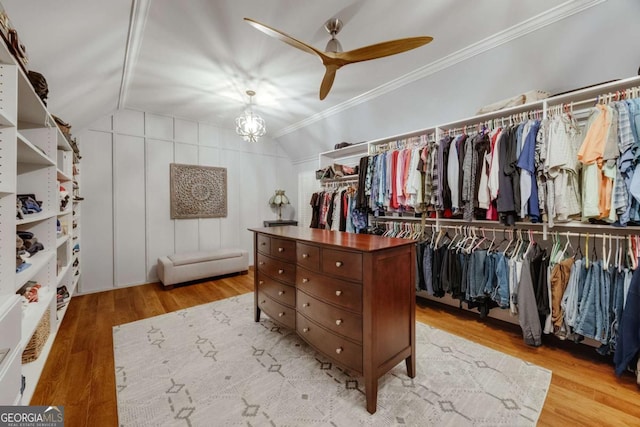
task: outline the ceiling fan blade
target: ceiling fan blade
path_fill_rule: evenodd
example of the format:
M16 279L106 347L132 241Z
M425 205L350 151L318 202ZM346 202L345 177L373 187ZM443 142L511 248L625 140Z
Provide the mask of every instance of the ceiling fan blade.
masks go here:
M252 19L244 17L244 20L257 29L266 34L290 45L313 55L319 56L322 60L325 56L324 52L321 51L282 32Z
M417 48L426 44L432 41L433 37L424 36L393 40L371 45L341 53L333 54L338 58L342 60L346 63L352 63L365 61L393 55Z
M340 67L333 65L327 65L324 77L321 84L319 95L320 100L324 100L328 94L333 84L335 78L336 72Z

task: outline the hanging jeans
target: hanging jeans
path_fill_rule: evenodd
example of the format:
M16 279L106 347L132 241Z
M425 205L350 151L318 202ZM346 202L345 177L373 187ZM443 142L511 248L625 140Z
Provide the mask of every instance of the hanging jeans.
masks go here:
M487 256L487 250L478 250L469 254L469 263L470 263L468 275L469 281L467 296L468 296L467 300L473 300L484 296L483 287L485 280L485 263Z
M627 295L626 300L621 319L614 358L615 368L616 375L621 375L627 367L637 356L640 349L640 269L636 269L632 276Z
M600 290L604 285L602 265L600 261L596 261L591 263L588 269L582 297L579 308L578 322L576 328L577 333L589 338L598 339L602 332L602 327L603 319L601 301L601 294Z
M498 304L500 308L509 308L509 300L510 296L509 287L509 267L507 259L503 253L495 253L496 286L491 293L491 299Z
M424 246L423 260L422 267L423 265L424 286L425 286L423 290L426 290L429 295L434 295L432 269L433 256L434 250L429 244Z

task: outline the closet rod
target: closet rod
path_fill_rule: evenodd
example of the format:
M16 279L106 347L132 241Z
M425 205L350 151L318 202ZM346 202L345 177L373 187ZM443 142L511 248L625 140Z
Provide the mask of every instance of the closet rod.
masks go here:
M621 95L624 99L630 98L635 96L633 95L638 95L640 91L640 87L634 87L614 92L611 92L594 97L583 100L567 102L563 103L555 104L548 107L563 106L565 105L571 108L576 105L587 104L594 104L594 106L601 101L605 101L609 102L619 100Z

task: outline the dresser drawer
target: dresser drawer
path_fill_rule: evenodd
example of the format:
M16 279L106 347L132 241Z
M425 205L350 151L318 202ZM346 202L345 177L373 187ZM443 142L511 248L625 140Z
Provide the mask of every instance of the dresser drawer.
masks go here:
M257 234L257 251L264 254L268 255L270 254L271 242L271 238L268 236L260 234Z
M258 272L258 291L264 293L276 301L290 306L295 307L295 287L286 285Z
M341 365L358 373L362 373L363 359L362 347L330 332L324 328L311 321L301 314L297 312L296 321L296 329L299 336L300 336L317 350Z
M327 277L315 272L299 267L296 270L296 287L306 293L328 302L358 313L362 313L362 289L361 285L337 279Z
M296 258L296 242L291 240L287 240L274 238L271 238L271 256L277 258L281 259L286 261L295 262Z
M286 306L275 301L264 293L259 291L258 294L258 307L267 315L276 322L280 323L289 328L295 329L296 314L295 309Z
M322 254L322 271L325 273L353 280L362 281L362 253L357 253L331 249L323 249Z
M297 256L297 264L304 267L314 271L320 271L320 248L316 246L309 245L300 243L297 243L297 250L296 248Z
M258 271L267 275L275 279L283 281L292 285L295 285L295 264L286 262L284 261L258 254Z
M341 309L323 302L301 291L297 291L296 298L297 303L296 308L299 313L334 332L359 342L362 342L362 318L360 315L350 312Z

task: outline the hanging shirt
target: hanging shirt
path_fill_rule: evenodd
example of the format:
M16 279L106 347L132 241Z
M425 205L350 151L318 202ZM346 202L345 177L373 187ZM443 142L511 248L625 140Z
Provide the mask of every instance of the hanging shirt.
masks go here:
M451 200L452 210L455 212L460 208L460 200L458 188L459 178L459 166L457 141L462 137L458 136L451 146L449 150L447 162L448 162L447 171L447 176L451 191Z

